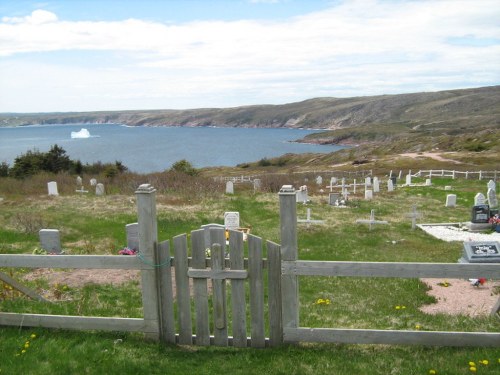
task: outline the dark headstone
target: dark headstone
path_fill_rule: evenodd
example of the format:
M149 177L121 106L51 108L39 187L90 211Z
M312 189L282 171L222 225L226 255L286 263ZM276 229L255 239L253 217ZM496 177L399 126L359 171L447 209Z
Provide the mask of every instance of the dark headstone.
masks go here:
M489 210L489 206L487 205L477 205L479 206L474 206L472 207L471 216L471 222L474 223L488 223L490 216Z
M461 260L466 262L473 263L500 263L500 243L495 241L484 241L482 242L464 242L464 254Z

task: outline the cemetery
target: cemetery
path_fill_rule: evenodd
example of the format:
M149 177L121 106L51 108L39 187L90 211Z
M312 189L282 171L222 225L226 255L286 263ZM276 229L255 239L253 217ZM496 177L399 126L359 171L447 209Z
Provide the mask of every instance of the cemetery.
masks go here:
M370 344L409 345L408 352L415 346L459 347L446 353L457 362L472 353L488 355L500 346L500 258L500 236L493 221L498 211L497 187L488 181L433 176L431 185L425 176L393 178L388 173L362 178L329 178L316 173L312 177L294 176L292 183L282 183L279 190L270 192L265 177L237 181L213 181L209 193L194 193L187 188L174 192L163 189L161 183L150 185L136 184L132 193L119 193L111 180L91 181L88 176L68 184L55 179L38 203L29 202L32 217L44 216L44 227L24 235L14 220L22 206L9 202L24 201L23 197L2 193L0 272L0 307L0 329L12 333L22 325L44 334L75 331L111 331L103 337L115 337L136 345L145 339L178 345L267 348L280 357L278 350L300 350L300 343L344 343L350 348ZM340 348L317 346L316 360ZM485 283L475 287L468 279L486 278ZM135 250L128 255L118 255L123 248ZM279 349L283 344L294 344L292 349ZM166 298L159 300L157 287ZM81 194L84 185L89 193ZM465 302L457 297L467 295ZM417 366L429 366L425 361Z

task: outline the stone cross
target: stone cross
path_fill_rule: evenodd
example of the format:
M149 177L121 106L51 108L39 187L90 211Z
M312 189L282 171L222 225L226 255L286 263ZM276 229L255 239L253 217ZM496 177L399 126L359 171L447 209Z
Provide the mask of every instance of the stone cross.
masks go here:
M307 208L307 215L306 219L297 219L297 222L300 223L313 224L319 224L324 223L324 220L312 220L311 217L311 209L309 208Z
M375 220L374 208L373 210L372 208L370 215L370 219L366 220L367 219L360 219L356 220L356 223L367 224L369 224L369 228L370 230L372 229L372 225L377 224L388 224L388 222L386 221Z
M416 205L413 205L412 208L412 212L406 215L412 220L412 229L415 229L416 227L416 220L422 216L421 213L417 212L417 210Z

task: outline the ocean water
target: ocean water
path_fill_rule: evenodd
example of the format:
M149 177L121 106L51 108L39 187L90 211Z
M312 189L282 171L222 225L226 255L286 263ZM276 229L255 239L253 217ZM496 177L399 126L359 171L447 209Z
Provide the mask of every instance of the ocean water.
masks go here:
M82 124L78 125L42 125L22 127L0 127L0 162L7 162L12 166L15 158L29 150L48 151L52 145L56 144L64 148L71 159L75 160L80 159L84 164L100 161L104 163L120 161L132 171L141 173L158 172L169 168L176 161L186 159L198 168L213 166L234 166L238 164L282 155L286 153L327 153L343 148L342 146L304 144L292 142L316 131L295 129L272 129L216 128L207 127L199 128L173 127L129 127L117 124Z

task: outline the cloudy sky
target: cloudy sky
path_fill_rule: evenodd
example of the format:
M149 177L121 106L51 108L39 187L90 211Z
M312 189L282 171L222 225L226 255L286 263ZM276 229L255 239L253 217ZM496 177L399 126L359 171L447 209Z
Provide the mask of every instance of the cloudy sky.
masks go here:
M280 104L323 96L344 97L429 91L500 85L500 0L434 0L430 1L378 0L146 0L84 0L50 1L0 0L0 112L32 112L223 107L257 104Z

